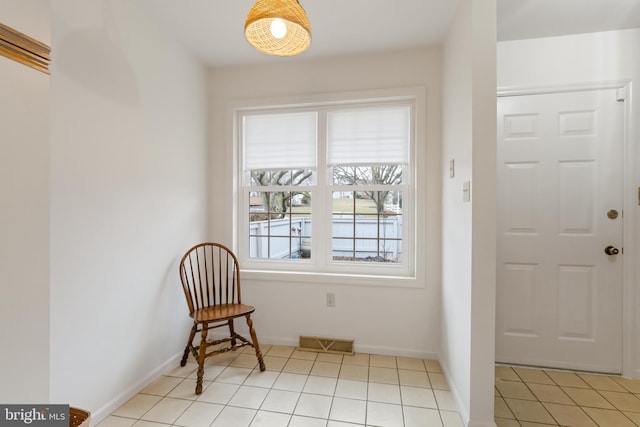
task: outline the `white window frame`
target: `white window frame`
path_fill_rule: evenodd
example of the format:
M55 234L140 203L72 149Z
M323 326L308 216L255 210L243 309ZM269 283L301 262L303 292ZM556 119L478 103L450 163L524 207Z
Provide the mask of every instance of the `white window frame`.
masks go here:
M403 88L355 94L334 95L325 97L314 96L312 102L262 100L245 102L230 107L233 125L234 169L234 245L245 278L252 279L287 281L323 281L339 276L342 283L393 286L422 287L417 277L418 268L416 261L417 254L425 246L415 237L423 231L417 220L419 210L426 207L416 199L419 192L417 174L417 164L422 163L417 157L417 147L422 144L425 135L424 88ZM399 188L403 193L403 247L405 254L403 263L353 262L337 262L332 260L330 232L331 228L332 177L327 175L330 171L326 164L326 112L334 109L402 104L410 105L411 123L409 149L409 164L406 168L403 183ZM248 232L249 226L249 193L243 172L242 133L242 115L247 114L258 114L262 112L280 112L284 113L308 110L319 111L317 128L318 132L317 144L319 156L325 158L317 166L314 184L311 188L313 210L323 212L314 214L316 220L312 221L312 258L291 260L263 259L251 259L248 254L249 246ZM288 187L278 187L283 191L287 191Z

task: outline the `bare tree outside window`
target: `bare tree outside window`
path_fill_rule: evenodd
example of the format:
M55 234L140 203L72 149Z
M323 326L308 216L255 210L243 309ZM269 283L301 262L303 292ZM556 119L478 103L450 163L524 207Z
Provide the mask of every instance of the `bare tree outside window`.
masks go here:
M251 171L251 185L259 187L276 186L293 186L308 185L313 173L310 169L301 170L255 171ZM290 211L294 197L298 194L303 194L302 200L309 200L309 192L304 192L274 191L266 191L260 193L262 198L262 204L266 212L270 213L271 219L283 218L285 213Z
M360 166L345 166L341 165L333 167L334 180L334 184L366 186L369 185L398 185L402 183L403 171L403 165L396 164L394 165ZM362 191L366 197L374 201L378 213L381 214L385 213L386 203L388 196L396 189L391 189L383 191L368 191L366 190ZM396 205L400 205L401 201L395 201Z

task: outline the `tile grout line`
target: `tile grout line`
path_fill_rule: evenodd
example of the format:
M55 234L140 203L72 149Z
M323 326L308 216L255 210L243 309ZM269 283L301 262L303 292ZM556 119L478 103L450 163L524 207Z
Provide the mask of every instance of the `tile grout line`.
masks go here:
M603 395L601 390L597 388L581 376L579 372L568 371L564 370L559 372L567 372L575 374L587 387L573 387L569 385L561 385L558 381L548 374L546 370L534 368L525 368L528 369L534 369L544 374L550 379L554 386L560 389L575 405L571 405L555 402L542 402L531 388L530 384L537 384L546 385L542 383L528 382L517 371L513 366L505 366L513 372L519 380L513 380L506 378L496 378L496 380L519 382L523 383L536 400L559 426L561 424L546 407L544 403L554 404L568 406L575 406L581 410L596 426L600 424L583 408L590 408L600 410L607 410L617 412L634 425L637 424L612 402ZM589 390L594 392L612 406L614 409L601 408L581 405L570 395L566 393L565 388L574 388L584 390ZM507 397L495 386L500 398L504 400L515 419L519 424L520 422L513 410L506 401L506 399L519 400L527 400L525 399L519 399L512 397ZM605 378L610 378L617 384L626 391L619 393L635 395L630 389L617 381L610 375L601 375Z
M142 418L166 399L172 399L190 402L173 420L173 424L188 411L193 406L195 402L201 402L197 396L193 399L182 397L173 397L169 395L179 387L186 381L192 379L188 377L195 371L182 372L180 376L164 374L160 377L173 378L180 378L179 382L167 390L159 394L138 392L138 394L157 397L160 399L156 402L139 417L133 418L114 415L116 417L135 421L150 421ZM335 376L316 375L322 378L335 378L335 383L332 388L331 401L326 418L321 418L327 421L331 421L331 411L335 402L338 384L341 379L340 375L345 366L361 366L366 367L366 379L361 377L353 380L367 384L364 399L354 399L364 402L365 408L365 426L369 419L368 407L370 395L369 392L371 381L371 368L387 368L387 366L373 366L370 358L366 365L354 364L352 365L344 363L344 358L340 362L326 361L328 363L335 363L340 366ZM435 390L430 373L435 374L436 370L431 371L427 365L426 360L420 359L422 363L422 369L414 369L410 366L405 366L405 370L419 372L423 372L428 382L425 386L414 385L413 387L423 389L430 390L435 400L435 408L417 405L418 408L430 409L434 409L438 411L439 418L444 425L444 419L440 405L435 397L435 391L440 390L444 391L448 390L441 385ZM402 421L404 423L406 416L403 408L413 406L409 404L405 405L404 402L400 377L400 368L397 357L393 357L395 366L392 369L398 381L392 384L398 389L400 400L396 406L400 409ZM226 401L222 406L222 410L215 416L211 422L214 423L221 415L224 409L228 407L237 407L229 404L240 391L242 387L249 387L247 381L251 375L257 368L254 366L248 374L244 377L240 383L224 383L236 385L239 387ZM292 421L296 410L300 404L300 401L305 388L309 381L312 372L317 363L321 362L316 355L308 371L304 373L305 379L301 389L298 393L296 403L291 412L284 413L290 416L290 424ZM280 369L272 372L277 372L277 375L270 387L254 386L260 388L264 388L270 391L274 390L274 385L283 373L290 373L294 374L297 372L289 372L283 371L290 360L310 360L305 358L296 358L293 351L288 356L284 357L285 361ZM211 378L208 384L203 391L211 387L222 374L226 370L233 367L248 368L239 365L234 367L232 359L225 363L220 365L212 364L224 368L218 374ZM264 399L260 404L258 408L239 406L238 408L250 409L256 411L251 419L250 423L254 421L261 409L264 403ZM319 395L326 396L326 394L318 393L306 393L313 395ZM305 418L316 418L316 417L305 415L299 415ZM232 358L235 360L241 353ZM379 384L389 384L384 381ZM202 402L205 403L215 403L213 402ZM266 357L269 352L265 352ZM271 357L281 357L279 355Z

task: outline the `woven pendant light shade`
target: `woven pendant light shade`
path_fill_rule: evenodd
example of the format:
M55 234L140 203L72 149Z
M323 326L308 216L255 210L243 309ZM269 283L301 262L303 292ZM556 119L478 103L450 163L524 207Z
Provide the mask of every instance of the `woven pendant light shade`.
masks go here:
M310 24L304 10L297 0L258 0L250 10L245 23L245 38L258 50L267 54L282 56L292 56L303 52L310 46L311 38ZM273 21L280 18L286 27L286 33L280 39L274 36L271 29Z

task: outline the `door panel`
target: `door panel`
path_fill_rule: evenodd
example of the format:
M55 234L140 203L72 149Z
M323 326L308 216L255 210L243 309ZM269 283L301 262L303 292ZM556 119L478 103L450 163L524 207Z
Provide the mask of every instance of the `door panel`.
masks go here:
M622 218L610 219L606 213L611 209L622 210L623 166L623 103L616 101L615 89L500 97L498 101L498 195L496 359L501 362L618 373L622 370L622 253L608 256L603 250L609 245L622 248Z

